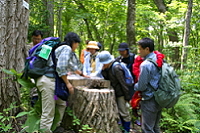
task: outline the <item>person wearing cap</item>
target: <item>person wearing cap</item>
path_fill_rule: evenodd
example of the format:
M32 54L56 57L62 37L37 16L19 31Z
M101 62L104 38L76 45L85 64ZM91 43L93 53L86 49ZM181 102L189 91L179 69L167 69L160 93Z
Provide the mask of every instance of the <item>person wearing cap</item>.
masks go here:
M135 54L131 53L129 47L127 43L120 43L118 47L118 49L120 56L116 58L116 61L122 62L126 64L128 69L129 69L132 74L132 66L134 62L135 56ZM134 88L132 85L130 88L129 86L130 92L130 96L132 97L134 93ZM133 73L132 76L134 77Z
M111 84L115 91L116 100L120 117L122 124L123 127L126 132L129 132L130 130L130 125L131 117L129 112L129 108L127 105L129 102L130 98L128 85L126 83L124 77L124 72L122 67L118 64L113 66L113 64L115 61L114 57L107 51L102 51L98 56L100 63L103 63L102 74L105 80L110 80ZM115 76L113 73L114 70ZM115 68L112 68L113 67Z
M103 64L99 62L99 59L97 55L99 54L98 49L99 51L98 42L94 41L89 41L87 47L87 48L90 53L86 56L85 61L83 65L83 74L90 76L95 76L103 78L102 77L101 72Z

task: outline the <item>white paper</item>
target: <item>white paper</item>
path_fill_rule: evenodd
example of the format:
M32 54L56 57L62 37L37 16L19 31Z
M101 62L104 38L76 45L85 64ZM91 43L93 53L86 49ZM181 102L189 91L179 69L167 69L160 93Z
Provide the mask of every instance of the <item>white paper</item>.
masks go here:
M23 1L23 6L27 9L29 10L29 4L24 0Z

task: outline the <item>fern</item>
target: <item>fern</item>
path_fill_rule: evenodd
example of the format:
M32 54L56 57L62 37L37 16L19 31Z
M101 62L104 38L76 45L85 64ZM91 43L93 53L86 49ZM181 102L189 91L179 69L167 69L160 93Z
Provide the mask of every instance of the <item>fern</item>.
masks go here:
M161 127L165 132L166 133L194 133L198 131L200 131L199 129L199 125L200 121L195 111L196 107L193 101L196 101L196 97L199 97L200 95L198 94L186 94L186 93L181 96L179 101L175 106L174 108L168 109L164 109L162 114Z

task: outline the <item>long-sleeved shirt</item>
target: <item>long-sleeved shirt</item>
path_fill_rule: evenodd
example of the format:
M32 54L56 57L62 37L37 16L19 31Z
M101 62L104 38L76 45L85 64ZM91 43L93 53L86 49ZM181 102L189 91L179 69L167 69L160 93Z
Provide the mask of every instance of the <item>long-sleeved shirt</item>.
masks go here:
M72 71L81 70L82 66L79 60L76 55L72 50L70 46L66 45L63 45L59 47L55 50L55 55L57 63L56 70L57 74L58 72L59 77L64 76L62 75L67 75L67 73ZM50 57L47 64L51 67L53 64L52 58ZM44 74L49 77L54 77L53 74L49 73L46 73L48 74Z
M110 80L111 84L112 87L114 88L116 97L124 96L125 100L129 101L130 99L129 89L125 81L124 77L124 73L122 67L119 65L115 65L113 69L112 66L113 68L113 62L112 65L108 68L104 70L102 70L102 74L103 76L106 80ZM113 72L114 69L114 74Z
M153 97L154 92L153 88L154 89L158 88L158 83L160 78L160 74L158 68L151 62L145 59L151 58L154 62L155 61L157 60L156 55L156 54L152 52L153 53L148 54L144 59L144 60L140 66L140 73L138 81L139 82L135 84L134 89L137 91L141 91L142 93L142 100L147 100Z
M101 73L103 65L103 64L99 62L98 54L96 55L95 60L95 67L96 68L91 68L94 66L91 66L91 60L90 62L91 58L91 54L88 54L85 59L85 61L83 65L83 74L85 75L96 76L102 78L103 78L102 74ZM94 72L92 72L93 69L96 71Z

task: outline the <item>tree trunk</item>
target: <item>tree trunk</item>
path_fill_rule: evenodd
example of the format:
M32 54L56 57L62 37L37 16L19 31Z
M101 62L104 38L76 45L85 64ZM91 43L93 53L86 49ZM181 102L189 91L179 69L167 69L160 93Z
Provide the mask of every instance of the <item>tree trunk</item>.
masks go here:
M164 0L154 0L154 2L157 7L159 11L160 12L165 13L167 11L167 7L166 6Z
M186 62L187 58L187 47L189 42L190 30L190 24L192 13L193 0L188 0L188 7L185 19L185 26L184 30L183 45L182 51L181 64L181 69L185 68L184 67L183 63L184 64Z
M46 23L46 24L49 28L49 30L43 33L46 34L43 36L49 36L47 37L52 36L54 36L54 0L43 0L44 5L46 9L44 13L45 13L45 16L44 23Z
M88 20L89 19L83 19L86 25L87 29L88 36L88 40L94 40L93 36L92 35L92 31L91 33L90 26Z
M180 52L179 48L181 47L174 47L173 49L173 53L171 57L172 61L173 63L174 61L174 67L177 68L180 66ZM177 32L176 33L175 29L167 29L167 33L169 38L169 41L174 42L178 42L179 40ZM159 11L159 12L164 13L167 11L167 7L164 0L154 0L154 2L157 7ZM171 2L170 0L169 2ZM160 39L159 41L161 41Z
M73 111L74 115L80 120L80 125L76 125L75 129L78 131L79 130L85 125L87 125L92 129L87 129L88 132L105 133L121 133L121 132L117 123L118 119L119 119L117 105L115 99L115 94L113 89L110 89L110 82L106 80L102 79L73 79L69 77L70 82L75 86L75 91L74 95L70 97L69 102L70 106ZM69 123L65 122L70 119L65 116L64 119L64 127L69 127Z
M11 103L15 105L20 105L20 102L19 85L14 81L13 77L7 79L8 75L6 75L3 71L2 73L2 69L14 69L18 71L22 70L24 66L24 62L26 50L25 46L27 41L28 28L29 12L23 5L23 1L21 0L1 0L0 3L0 12L1 10L0 17L0 39L0 78L0 112L3 112L3 109L9 108ZM19 108L13 108L9 113L9 115L14 115L19 112Z
M127 25L126 29L127 35L127 41L129 45L129 46L131 50L133 45L134 46L136 42L135 33L135 18L136 20L135 15L136 10L135 6L136 6L135 0L128 0L128 5L127 20ZM136 52L138 51L133 51Z
M114 90L106 89L90 89L81 87L77 87L75 91L75 94L73 98L74 99L74 103L72 109L77 117L80 121L81 125L89 125L92 129L91 131L98 133L116 133L120 130L117 124L118 116L117 111L118 113L117 107L117 103L116 105ZM78 128L81 129L81 127Z
M58 35L61 39L62 40L63 40L62 29L62 16L63 4L63 0L59 0L61 1L57 4L59 5L58 10L57 19L58 17L57 22L57 29Z

